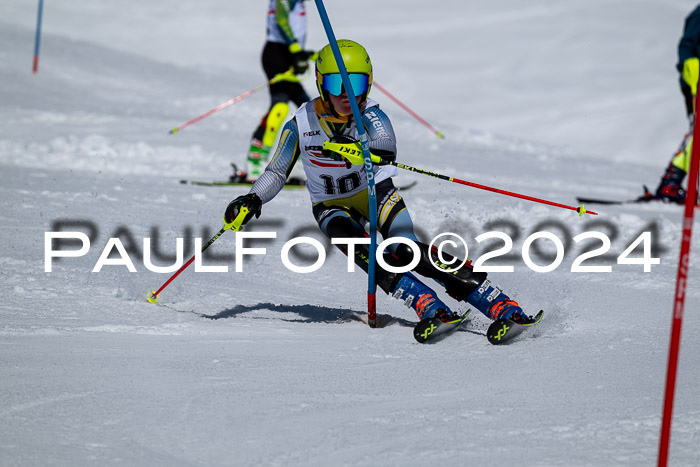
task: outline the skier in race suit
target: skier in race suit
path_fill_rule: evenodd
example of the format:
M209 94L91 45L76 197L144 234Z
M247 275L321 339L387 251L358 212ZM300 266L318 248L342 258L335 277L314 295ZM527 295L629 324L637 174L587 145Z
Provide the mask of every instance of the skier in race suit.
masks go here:
M306 187L310 195L314 217L323 233L330 238L368 237L363 226L370 217L365 167L361 156L351 160L322 147L325 141L338 143L351 150L358 148L356 124L330 45L320 51L316 64L317 85L320 96L302 105L283 129L278 146L267 168L254 184L248 194L235 198L226 208L224 218L225 224L231 224L245 206L249 211L243 223L260 216L262 205L272 200L282 189L288 174L297 160L301 160L307 179ZM405 301L421 319L437 317L447 323L458 318L431 288L418 279L417 274L436 280L456 300L468 302L491 319L508 318L522 323L529 319L518 304L490 282L484 272L474 272L468 263L456 272L446 272L438 267L443 264L434 250L430 251L429 246L418 241L414 232L412 220L404 201L392 182L392 178L397 172L396 167L380 164L375 166L378 230L383 238L402 237L412 240L420 247L420 260L414 270L402 274L389 272L376 265L376 284L385 292ZM389 119L376 102L368 98L372 83L372 65L366 50L358 43L348 40L339 40L338 44L360 109L371 152L385 161L394 161L396 157L395 135ZM413 251L408 245L394 243L384 257L389 265L406 266L413 258ZM354 262L368 271L368 245L355 245ZM443 258L448 264L453 258L443 253ZM347 244L338 247L348 255Z
M262 53L262 66L268 80L291 69L295 75L302 75L308 70L308 58L314 53L303 49L307 33L307 22L304 0L270 0L267 19L266 40ZM234 173L229 180L233 182L246 182L255 181L264 169L268 159L271 147L274 143L280 128L289 113L289 102L293 102L297 107L309 100L309 96L298 81L282 80L269 85L270 105L252 135L248 152L245 171L241 170L233 163Z
M686 192L682 187L682 183L689 170L693 140L693 130L696 112L695 105L698 83L700 76L700 6L697 6L685 19L683 34L678 45L678 61L676 67L679 73L679 83L684 99L686 113L691 129L686 133L678 150L674 155L667 168L658 186L654 197L664 201L685 204Z

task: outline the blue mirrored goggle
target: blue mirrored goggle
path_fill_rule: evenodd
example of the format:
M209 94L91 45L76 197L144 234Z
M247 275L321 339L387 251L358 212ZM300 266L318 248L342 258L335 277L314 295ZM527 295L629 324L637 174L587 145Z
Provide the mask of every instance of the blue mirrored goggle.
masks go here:
M340 96L343 91L343 85L341 76L339 73L323 74L323 88L331 94L335 96ZM367 91L369 83L369 75L358 73L349 73L348 76L355 96L359 96Z

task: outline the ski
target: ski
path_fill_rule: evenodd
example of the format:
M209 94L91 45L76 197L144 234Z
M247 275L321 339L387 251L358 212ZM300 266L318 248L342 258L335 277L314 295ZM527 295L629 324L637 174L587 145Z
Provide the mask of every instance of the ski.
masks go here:
M490 343L494 345L499 345L510 341L519 335L529 327L539 323L543 314L543 310L540 310L528 323L522 324L518 324L509 319L499 319L491 323L487 331L487 338Z
M594 198L576 197L577 201L582 204L594 204L611 205L634 204L644 203L649 202L653 200L653 198L647 198L641 197L636 199L624 200L618 200L600 199Z
M209 181L187 180L180 180L180 184L186 184L202 186L215 186L246 187L252 187L253 183L251 182L241 182L219 181ZM304 189L306 184L285 184L284 187L286 189Z
M577 202L584 204L593 204L614 205L631 204L640 203L644 203L649 202L655 200L654 195L650 192L646 186L643 186L644 190L644 194L636 199L621 200L617 200L601 199L593 198L577 197Z
M418 181L414 180L405 185L397 185L396 188L400 191L404 191L408 190L413 187L418 183L416 182Z
M458 319L448 322L443 322L437 317L422 319L414 328L413 335L418 343L433 342L443 338L457 329L466 321L471 310L467 310L463 315L459 315Z
M661 200L658 200L652 197L648 198L643 196L637 199L623 200L613 200L601 199L589 198L577 197L578 202L582 204L592 204L615 205L634 204L638 204L650 202L657 202L663 204L675 204L673 203L665 203ZM700 208L700 204L696 204L696 208Z
M241 182L219 181L208 181L190 180L182 179L179 183L201 186L214 186L245 187L252 187L253 183L251 182ZM293 183L284 184L284 189L301 189L305 188L305 184ZM405 191L413 187L417 184L417 181L413 181L405 185L397 186L395 187L400 191Z

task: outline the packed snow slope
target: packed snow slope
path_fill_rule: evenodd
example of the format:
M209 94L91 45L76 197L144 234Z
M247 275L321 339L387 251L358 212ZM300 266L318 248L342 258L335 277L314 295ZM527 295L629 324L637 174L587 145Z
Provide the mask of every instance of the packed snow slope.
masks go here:
M579 218L575 213L403 171L396 183L419 182L403 195L423 240L449 231L466 239L472 259L503 246L501 240L475 241L489 231L506 232L514 242L507 255L485 265L513 266L513 272L492 272L489 277L531 313L545 309L543 322L509 346L491 346L483 335L489 321L477 312L463 330L434 345L417 345L410 332L418 318L398 300L378 294L378 309L385 327L370 330L366 321L366 274L347 272L346 260L318 234L304 190L283 190L244 231L276 234L274 238L246 242L267 252L236 262L236 234L226 232L206 251L204 266L228 267L228 272L196 272L193 264L162 292L158 306L145 302L146 294L162 285L172 274L149 271L147 260L162 268L176 262L176 239L184 238L184 260L194 253L194 238L210 239L221 227L225 204L248 189L180 185L180 179L227 179L231 162L243 162L248 139L269 100L263 91L172 136L168 130L265 81L259 63L267 3L208 0L182 5L140 1L46 2L39 74L30 74L37 6L27 1L5 0L0 5L0 351L0 465L399 465L638 466L656 463L683 210L670 205L585 206L600 213ZM336 35L361 41L373 57L375 80L447 135L442 141L378 91L371 92L395 123L401 162L469 181L575 206L577 195L626 199L639 195L643 183L654 187L686 128L674 64L676 43L693 2L680 0L475 1L408 2L359 0L327 4ZM695 337L700 329L700 235L695 224L669 461L675 466L700 465L700 343ZM326 264L308 275L290 272L280 258L286 241L301 236L311 236L325 244ZM45 260L46 232L79 231L89 236L90 248L80 257ZM650 232L648 256L659 258L659 265L618 264L618 257L644 232ZM599 232L611 239L608 251L581 264L609 268L609 272L571 272L579 256L602 246L601 239L573 240L584 232ZM549 232L562 241L563 260L548 273L533 270L555 262L554 242L542 238L528 247L526 239L535 232ZM313 2L309 2L309 48L318 49L327 43ZM299 266L315 263L315 250L301 245L290 256ZM76 251L81 243L68 240L59 248ZM467 307L441 294L456 311ZM107 246L118 237L125 252ZM627 257L643 257L641 246Z

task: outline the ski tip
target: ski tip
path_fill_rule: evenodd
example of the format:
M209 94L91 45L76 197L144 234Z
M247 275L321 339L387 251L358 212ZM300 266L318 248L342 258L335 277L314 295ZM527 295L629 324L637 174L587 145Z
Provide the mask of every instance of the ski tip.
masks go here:
M414 180L409 183L405 185L400 185L396 187L399 191L406 190L407 190L413 187L418 183L416 182L418 181Z
M178 128L176 127L172 129L169 132L169 134L176 134L178 132Z
M437 137L443 139L445 138L444 134L442 132L438 131L437 133Z
M523 324L523 326L531 326L537 324L541 321L544 311L540 310L531 320L530 322Z

